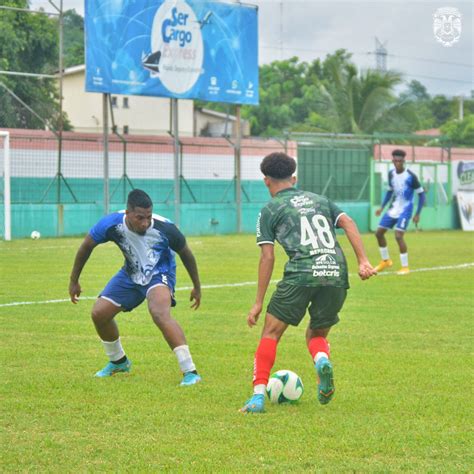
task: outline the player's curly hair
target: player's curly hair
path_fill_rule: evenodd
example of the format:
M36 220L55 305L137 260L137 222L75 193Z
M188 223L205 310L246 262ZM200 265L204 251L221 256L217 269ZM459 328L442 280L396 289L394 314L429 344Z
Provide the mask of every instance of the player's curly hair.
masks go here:
M397 157L405 158L406 156L406 152L404 150L400 149L394 149L392 153L392 157L398 156Z
M134 189L128 194L127 205L127 210L131 211L138 207L145 209L152 207L152 201L148 194L142 190L138 189Z
M286 154L281 152L275 152L266 156L262 161L260 167L261 172L266 176L275 179L280 180L284 180L290 178L294 173L296 169L296 161L292 158Z

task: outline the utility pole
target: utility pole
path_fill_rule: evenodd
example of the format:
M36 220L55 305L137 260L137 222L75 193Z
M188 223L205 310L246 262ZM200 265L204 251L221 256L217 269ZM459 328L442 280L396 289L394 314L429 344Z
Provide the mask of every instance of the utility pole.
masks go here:
M387 50L385 46L386 46L387 42L383 43L382 44L376 36L375 41L375 51L376 65L376 69L379 71L387 71Z
M464 118L464 97L465 96L461 95L459 97L459 115L458 117L461 122Z

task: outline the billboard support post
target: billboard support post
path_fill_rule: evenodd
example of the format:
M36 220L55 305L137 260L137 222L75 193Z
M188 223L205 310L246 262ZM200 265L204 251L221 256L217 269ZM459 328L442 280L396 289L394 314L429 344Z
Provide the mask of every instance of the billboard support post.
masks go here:
M102 102L103 108L103 142L104 158L103 162L104 182L104 215L107 215L109 212L109 157L108 124L108 94L103 94L103 98Z
M179 160L180 156L179 126L178 123L178 99L174 98L172 100L172 133L174 140L174 220L177 227L180 223L180 206L181 202L180 189L180 181L181 177Z
M242 227L242 222L241 183L241 106L237 104L236 109L236 141L234 149L235 183L236 216L236 221L237 233L241 233Z

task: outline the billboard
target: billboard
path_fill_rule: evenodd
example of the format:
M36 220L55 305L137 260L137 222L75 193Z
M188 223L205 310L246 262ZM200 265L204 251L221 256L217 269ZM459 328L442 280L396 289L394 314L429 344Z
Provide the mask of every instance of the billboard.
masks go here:
M256 7L237 3L210 2L201 0L85 0L86 53L86 91L91 92L193 99L241 104L258 104L258 20Z

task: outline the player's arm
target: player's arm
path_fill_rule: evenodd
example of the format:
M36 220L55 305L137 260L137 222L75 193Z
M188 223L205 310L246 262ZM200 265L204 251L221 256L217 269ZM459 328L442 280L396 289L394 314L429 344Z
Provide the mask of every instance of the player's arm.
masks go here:
M426 195L422 186L420 185L418 189L415 190L418 194L418 203L416 212L412 219L415 224L419 224L420 216L421 212L426 200Z
M178 253L184 266L186 269L192 281L193 285L193 289L190 296L190 301L194 301L191 308L198 309L200 305L201 297L201 287L197 265L196 259L186 243L184 246Z
M263 306L264 298L270 282L273 270L275 258L274 255L274 244L260 244L261 252L258 270L258 283L256 299L254 304L248 314L247 319L248 325L251 327L256 325Z
M71 273L70 278L69 288L69 292L70 298L72 303L76 304L80 295L82 291L79 281L80 275L93 250L98 244L88 234L84 239L77 252Z
M343 229L353 249L358 261L359 269L359 275L362 280L367 279L376 274L376 272L370 263L366 255L362 240L356 224L350 217L345 214L341 214L338 218L337 222L337 226Z
M393 190L388 189L386 193L382 202L381 206L375 212L378 217L382 212L385 207L390 201L392 198L393 194Z

